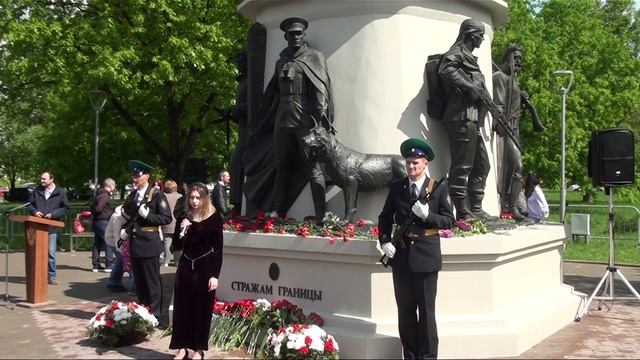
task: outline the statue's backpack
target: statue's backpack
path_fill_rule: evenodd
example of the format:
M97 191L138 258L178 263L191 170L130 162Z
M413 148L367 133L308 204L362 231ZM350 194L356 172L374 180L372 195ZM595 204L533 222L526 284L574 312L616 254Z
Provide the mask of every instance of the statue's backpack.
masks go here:
M425 68L426 79L428 88L427 113L432 119L440 121L442 118L446 103L446 99L443 85L440 78L438 71L443 54L434 54L429 56Z

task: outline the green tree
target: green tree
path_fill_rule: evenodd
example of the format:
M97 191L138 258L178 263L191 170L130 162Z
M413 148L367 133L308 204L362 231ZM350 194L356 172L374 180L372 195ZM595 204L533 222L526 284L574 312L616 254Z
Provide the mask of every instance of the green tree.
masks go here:
M560 183L560 167L561 99L552 72L559 69L571 69L574 74L574 82L567 98L566 174L569 181L581 184L587 198L593 191L587 171L588 144L592 130L612 127L637 128L640 111L640 79L637 75L640 70L638 13L632 0L618 0L603 2L595 0L560 0L538 1L510 0L509 4L510 10L508 23L497 30L493 46L494 59L498 57L508 42L518 42L525 48L525 68L519 80L520 84L530 93L547 129L543 134L533 134L530 125L523 125L522 134L525 151L524 161L526 172L535 172L543 178L547 186L558 188ZM636 198L640 193L637 188L623 191L629 199Z
M93 114L87 98L88 91L97 87L108 93L108 100L101 117L101 174L120 171L125 160L135 157L156 165L165 176L181 180L186 160L195 153L207 151L206 157L226 152L226 143L214 126L221 118L216 110L228 106L234 97L236 68L233 61L235 53L245 45L248 23L235 11L239 0L188 0L70 1L2 0L0 7L4 58L2 72L3 95L10 99L17 98L24 90L43 92L41 100L33 103L42 115L48 135L40 145L39 154L55 154L59 157L47 159L59 165L65 175L77 182L92 178L93 158ZM207 144L199 143L199 139L206 139Z

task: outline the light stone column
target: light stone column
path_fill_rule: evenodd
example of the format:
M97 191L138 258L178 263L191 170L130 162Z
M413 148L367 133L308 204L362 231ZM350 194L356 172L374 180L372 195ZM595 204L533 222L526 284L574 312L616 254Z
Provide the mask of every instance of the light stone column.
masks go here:
M456 39L461 21L471 17L484 22L486 30L485 40L480 48L475 51L489 90L492 86L491 45L493 37L493 27L506 22L507 3L500 0L432 0L428 1L392 0L351 0L337 1L315 0L246 0L237 8L248 19L262 23L267 28L265 87L272 76L278 55L287 45L279 25L282 20L291 16L302 16L310 21L306 39L311 46L323 52L326 57L331 80L338 141L359 152L382 154L399 154L399 143L410 137L424 138L435 148L436 158L429 168L431 176L438 179L448 172L450 161L448 138L443 125L429 118L426 113L427 90L424 72L424 66L429 55L446 52ZM485 190L484 210L498 216L499 206L496 182L495 149L489 117L482 132L491 158L491 169ZM385 189L374 193L359 193L357 217L376 221L387 193ZM300 218L313 213L312 200L308 186L290 209L289 215ZM343 195L335 186L327 191L328 210L342 216L344 212Z

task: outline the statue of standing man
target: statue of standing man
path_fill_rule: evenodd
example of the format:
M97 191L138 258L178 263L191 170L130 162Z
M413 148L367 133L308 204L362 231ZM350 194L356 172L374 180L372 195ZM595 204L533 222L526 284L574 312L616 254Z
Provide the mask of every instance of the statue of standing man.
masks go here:
M290 206L298 195L293 184L297 181L293 175L296 168L303 167L308 178L314 203L316 222L321 223L325 213L325 179L319 162L312 155L304 144L303 137L307 135L314 126L320 124L331 131L333 118L330 94L330 81L325 59L322 53L308 46L305 40L305 32L308 26L307 20L299 17L291 17L282 21L280 25L289 46L280 53L280 58L276 63L274 75L267 90L273 96L269 107L275 115L273 126L273 141L276 169L274 190L275 194L272 216L285 217Z
M499 169L498 189L500 194L501 216L509 213L512 219L519 222L525 219L525 215L521 213L517 206L523 182L523 168L521 146L519 142L519 125L523 107L529 110L532 117L534 131L542 131L544 128L526 92L520 89L515 76L521 71L523 54L521 46L517 44L509 44L503 53L501 69L493 74L493 99L499 111L503 113L507 128L500 125L495 126L495 130L502 142L502 151ZM511 136L508 136L507 131L511 132Z
M472 19L462 21L457 39L448 52L443 55L438 71L444 88L446 103L442 117L442 122L448 132L451 155L451 164L449 172L449 195L456 209L456 219L473 218L488 219L493 218L482 209L486 181L490 168L488 154L480 130L483 126L487 110L481 98L486 89L483 76L476 58L471 52L482 44L485 31L483 23Z

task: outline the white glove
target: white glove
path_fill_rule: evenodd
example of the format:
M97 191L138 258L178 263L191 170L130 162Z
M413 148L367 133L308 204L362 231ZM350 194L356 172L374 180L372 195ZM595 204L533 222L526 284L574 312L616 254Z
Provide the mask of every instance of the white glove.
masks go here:
M121 240L126 240L128 237L127 231L125 229L121 229L120 231L120 235L119 236Z
M150 211L147 205L145 204L144 204L139 207L138 213L142 218L146 218L148 215Z
M381 245L381 248L385 255L389 257L389 258L393 258L395 254L396 250L395 246L392 243L388 242Z
M423 204L419 201L416 201L413 206L412 208L412 212L417 216L424 220L426 220L428 216L429 212L429 205L427 204Z

